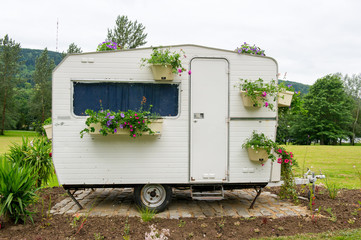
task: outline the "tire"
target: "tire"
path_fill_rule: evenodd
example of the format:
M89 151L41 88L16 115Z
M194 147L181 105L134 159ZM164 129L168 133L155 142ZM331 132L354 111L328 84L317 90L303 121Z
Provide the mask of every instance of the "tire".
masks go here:
M148 184L146 185L140 185L135 187L134 190L134 198L137 205L141 208L147 208L152 211L161 212L167 207L171 200L172 196L172 191L171 187L167 185L153 184Z

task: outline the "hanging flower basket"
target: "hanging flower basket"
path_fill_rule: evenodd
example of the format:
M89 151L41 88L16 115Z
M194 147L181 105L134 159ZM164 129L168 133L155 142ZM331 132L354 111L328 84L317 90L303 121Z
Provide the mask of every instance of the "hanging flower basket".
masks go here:
M283 91L278 93L278 107L287 107L291 106L292 98L294 94L294 92L290 91Z
M173 70L172 69L172 65L168 64L166 65L158 64L154 64L150 66L151 68L154 80L173 80L174 78Z
M251 148L247 148L249 159L252 161L260 162L263 163L267 161L269 156L269 155L265 149L258 149L256 150Z
M44 125L43 127L46 133L48 139L51 140L52 138L52 124L48 124L50 125Z
M263 105L261 105L262 99L259 97L257 97L257 101L253 101L251 97L246 95L246 92L244 91L240 91L240 92L242 99L242 100L244 107L251 108L259 108Z
M155 120L151 120L151 122L148 126L154 133L152 134L147 131L148 132L142 132L142 135L161 135L163 123L163 119L157 119ZM101 124L99 123L91 123L89 127L89 129L94 128L95 132L89 131L90 136L91 135L102 135L101 131L100 133L101 128ZM115 131L114 135L125 135L129 136L129 129L125 129L121 128L118 127L116 133Z

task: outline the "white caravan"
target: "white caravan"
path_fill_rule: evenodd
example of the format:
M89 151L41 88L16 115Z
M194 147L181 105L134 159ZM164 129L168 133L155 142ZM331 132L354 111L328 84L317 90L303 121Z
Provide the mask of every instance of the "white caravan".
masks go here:
M262 188L272 181L280 181L280 164L268 161L263 165L249 160L246 149L242 149L242 145L255 129L275 141L277 124L277 111L272 111L267 108L250 109L243 106L239 88L234 86L240 83L240 78L254 80L261 78L266 82L277 79L278 68L277 63L273 58L242 54L232 51L194 45L167 46L172 51L184 50L186 57L181 63L192 72L175 76L174 80L154 81L149 67L140 67L141 59L149 57L153 48L141 48L117 51L97 52L67 55L53 72L52 87L53 161L59 182L75 200L70 191L84 188L133 187L136 202L140 205L160 211L164 209L171 199L172 188L190 188L194 199L222 199L224 189L255 188L259 195ZM88 108L98 110L101 104L103 108L125 111L129 108L133 108L142 101L142 96L146 96L148 103L153 104L160 113L163 120L161 131L155 136L143 136L134 139L126 135L110 135L106 136L86 134L80 139L80 131L86 127L84 111Z

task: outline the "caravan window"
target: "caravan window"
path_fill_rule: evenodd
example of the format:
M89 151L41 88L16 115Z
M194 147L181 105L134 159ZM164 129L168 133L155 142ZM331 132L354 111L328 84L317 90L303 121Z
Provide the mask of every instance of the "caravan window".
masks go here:
M95 83L73 82L73 110L75 115L84 116L86 109L91 109L98 112L101 109L109 109L115 111L139 110L144 96L146 98L146 102L143 107L143 109L148 110L149 106L153 105L150 112L159 114L162 116L178 116L179 88L179 84L164 84L142 83Z

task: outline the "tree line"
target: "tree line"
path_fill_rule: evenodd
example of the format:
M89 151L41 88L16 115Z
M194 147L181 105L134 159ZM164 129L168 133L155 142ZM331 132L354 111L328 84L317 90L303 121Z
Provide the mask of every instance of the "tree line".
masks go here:
M361 137L361 118L360 114L361 104L361 74L349 76L338 73L327 75L319 79L309 88L309 92L304 95L300 95L300 99L294 99L290 108L279 108L279 117L277 133L277 142L282 143L306 144L317 143L324 145L331 145L340 144L344 140L348 140L353 146L356 139Z

